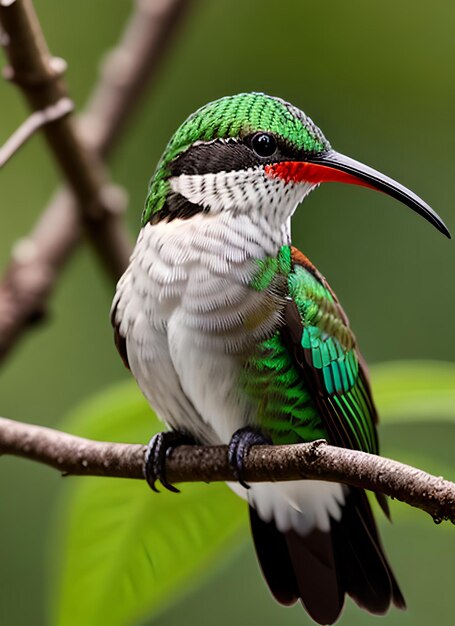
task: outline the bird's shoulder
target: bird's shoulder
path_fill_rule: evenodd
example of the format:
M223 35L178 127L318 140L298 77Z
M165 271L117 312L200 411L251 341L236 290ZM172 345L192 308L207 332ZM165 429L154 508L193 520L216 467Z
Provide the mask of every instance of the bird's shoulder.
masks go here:
M299 317L307 332L304 338L305 343L317 345L318 340L324 339L324 346L330 350L325 356L324 360L335 358L334 348L337 348L337 354L350 352L356 348L356 339L350 327L349 321L335 293L323 275L302 252L295 247L291 247L292 269L289 276L288 283L290 301L298 311ZM311 335L315 337L311 342Z

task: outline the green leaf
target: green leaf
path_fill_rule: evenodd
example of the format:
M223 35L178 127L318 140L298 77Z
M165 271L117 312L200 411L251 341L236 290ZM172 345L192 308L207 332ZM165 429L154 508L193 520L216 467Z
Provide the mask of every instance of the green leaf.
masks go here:
M180 494L165 493L153 494L143 481L86 477L65 481L66 497L59 514L56 526L60 539L57 544L60 561L56 569L51 597L55 599L53 610L55 618L51 621L59 626L122 626L135 623L144 616L156 613L181 594L201 581L211 565L225 561L226 552L240 542L241 531L246 527L246 505L223 484L182 484ZM68 430L87 437L112 441L145 442L162 427L133 382L117 386L85 404L70 418Z
M381 423L386 424L393 422L433 422L438 421L455 422L455 363L432 361L397 361L374 365L371 369L374 396L380 415Z

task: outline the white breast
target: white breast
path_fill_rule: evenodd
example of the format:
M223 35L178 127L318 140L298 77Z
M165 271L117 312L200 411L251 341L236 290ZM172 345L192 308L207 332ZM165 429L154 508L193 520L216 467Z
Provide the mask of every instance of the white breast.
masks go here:
M146 226L142 229L127 271L119 283L114 304L120 332L126 339L130 368L143 392L162 419L170 426L187 430L203 441L214 443L228 442L234 430L255 420L256 407L239 391L237 380L240 364L240 355L262 338L271 333L279 321L280 312L276 302L269 295L255 292L248 287L257 266L253 259L276 253L283 240L284 232L267 230L258 215L256 223L252 216L239 215L234 219L223 213L216 215L197 214L190 220L177 220Z

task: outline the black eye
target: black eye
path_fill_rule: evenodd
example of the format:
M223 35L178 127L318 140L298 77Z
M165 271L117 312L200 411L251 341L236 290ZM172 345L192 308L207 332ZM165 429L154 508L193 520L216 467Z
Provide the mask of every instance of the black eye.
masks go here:
M252 137L251 144L252 148L257 155L261 157L270 157L276 152L277 148L277 143L276 138L272 135L267 133L259 132Z

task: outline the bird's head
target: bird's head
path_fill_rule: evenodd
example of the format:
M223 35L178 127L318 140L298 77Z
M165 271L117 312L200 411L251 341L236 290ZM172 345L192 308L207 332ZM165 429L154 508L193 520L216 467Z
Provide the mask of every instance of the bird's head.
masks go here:
M143 215L143 224L178 218L189 218L198 213L219 213L223 211L238 213L258 212L275 224L285 223L296 207L310 191L323 182L343 182L367 187L384 192L400 201L424 217L445 235L450 236L445 224L426 202L399 183L371 168L334 150L321 131L301 110L278 98L259 93L242 93L209 103L190 116L180 127L171 139L152 179Z

